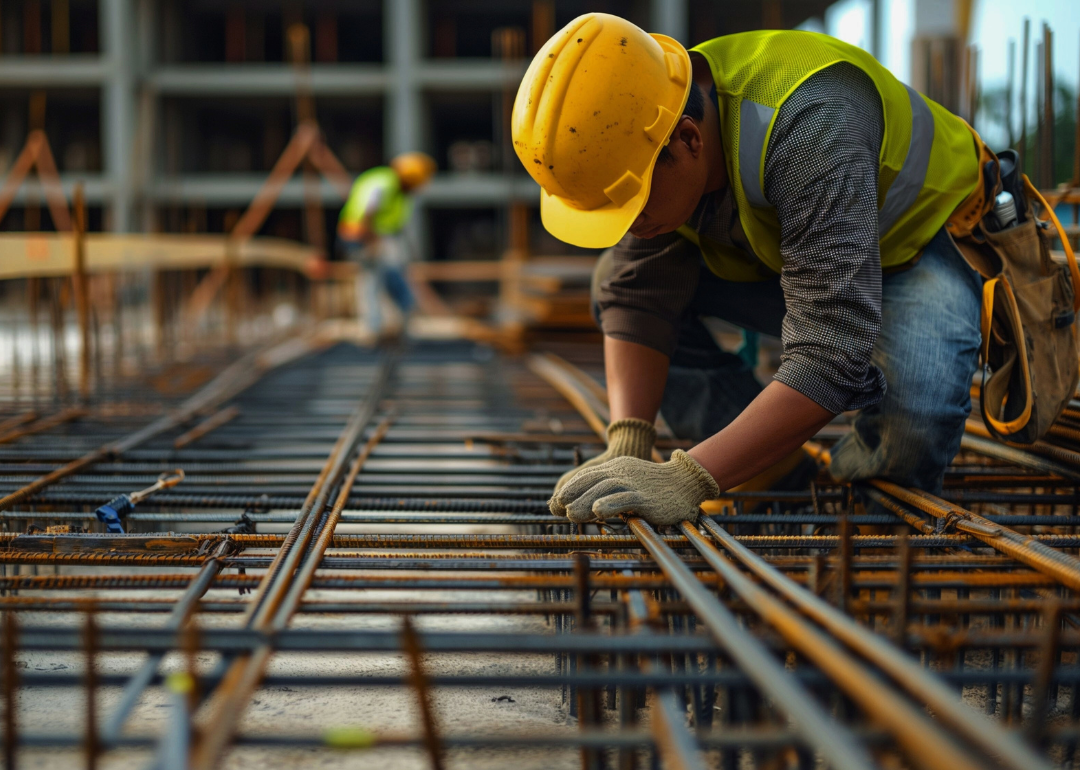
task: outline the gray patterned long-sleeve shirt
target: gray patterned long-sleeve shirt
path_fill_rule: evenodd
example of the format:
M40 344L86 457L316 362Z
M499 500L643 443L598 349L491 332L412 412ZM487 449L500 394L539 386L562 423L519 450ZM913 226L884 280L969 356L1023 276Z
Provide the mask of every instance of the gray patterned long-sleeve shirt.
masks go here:
M781 232L780 249L784 264L780 279L787 310L782 326L783 354L776 378L835 414L877 403L886 391L883 373L869 361L881 323L881 276L877 213L877 173L884 126L880 96L869 77L851 64L837 64L810 77L781 105L765 155L764 195L777 212ZM676 346L680 321L697 288L701 259L699 249L673 232L644 241L628 234L614 247L613 270L596 297L602 329L607 336L644 345L671 356ZM708 239L748 250L729 188L704 196L688 224Z

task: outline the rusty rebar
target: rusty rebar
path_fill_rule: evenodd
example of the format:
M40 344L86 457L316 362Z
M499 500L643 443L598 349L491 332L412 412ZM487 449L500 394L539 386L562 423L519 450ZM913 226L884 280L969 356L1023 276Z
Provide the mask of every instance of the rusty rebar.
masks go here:
M8 608L3 613L2 650L3 700L4 713L3 717L4 767L10 770L16 770L17 766L18 736L17 721L17 697L18 687L16 658L17 636L18 632L16 614L13 609Z
M402 646L408 661L409 671L408 678L412 689L416 696L423 734L424 744L433 770L442 770L444 763L442 746L431 700L431 693L424 667L422 649L409 615L402 617Z
M96 770L101 749L97 725L97 657L98 635L96 619L96 608L91 604L86 609L84 619L85 695L85 739L84 748L87 770Z

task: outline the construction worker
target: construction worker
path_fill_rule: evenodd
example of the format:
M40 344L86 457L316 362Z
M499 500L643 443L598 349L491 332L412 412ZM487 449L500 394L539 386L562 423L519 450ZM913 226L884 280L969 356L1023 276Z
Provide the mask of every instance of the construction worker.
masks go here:
M980 338L980 276L965 263L945 229L950 217L982 203L976 138L963 121L901 83L866 52L824 35L798 31L758 31L716 38L691 49L611 15L587 14L568 24L539 51L521 83L512 115L513 147L541 189L541 218L552 235L582 247L605 248L593 280L593 306L604 336L606 378L611 415L606 452L562 477L549 504L552 512L580 523L632 511L657 525L695 518L701 502L754 477L793 453L839 413L861 409L851 430L832 450L831 474L840 481L878 477L939 492L945 468L960 447ZM745 360L719 348L701 319L715 317L783 341L781 364L772 382L762 388ZM658 409L677 436L700 442L661 465L650 461Z
M357 308L364 307L369 328L377 337L383 328L380 298L383 289L406 317L414 305L414 298L406 279L405 268L408 261L408 248L403 232L412 213L412 194L429 182L437 166L430 156L420 152L410 152L395 156L389 165L371 168L358 177L340 214L338 226L339 244L346 256L361 265L357 286Z

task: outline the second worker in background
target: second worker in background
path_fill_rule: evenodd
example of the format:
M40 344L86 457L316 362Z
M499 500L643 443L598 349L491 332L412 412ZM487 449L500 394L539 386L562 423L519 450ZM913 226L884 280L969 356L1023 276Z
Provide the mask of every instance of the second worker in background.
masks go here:
M371 332L377 337L383 333L383 316L380 305L383 291L392 299L401 312L404 324L415 302L405 274L410 253L404 232L412 213L412 194L429 182L436 168L434 160L424 153L411 152L395 156L388 165L370 168L358 177L340 214L338 226L339 245L347 259L357 262L361 269L358 275L356 296L358 316L362 313Z

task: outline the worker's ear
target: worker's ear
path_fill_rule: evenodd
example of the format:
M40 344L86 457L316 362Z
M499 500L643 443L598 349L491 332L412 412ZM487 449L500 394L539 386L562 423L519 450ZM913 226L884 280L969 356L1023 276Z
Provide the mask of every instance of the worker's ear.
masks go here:
M677 160L682 154L689 158L696 159L702 154L702 135L698 125L691 117L683 116L677 124L671 138L668 148Z

